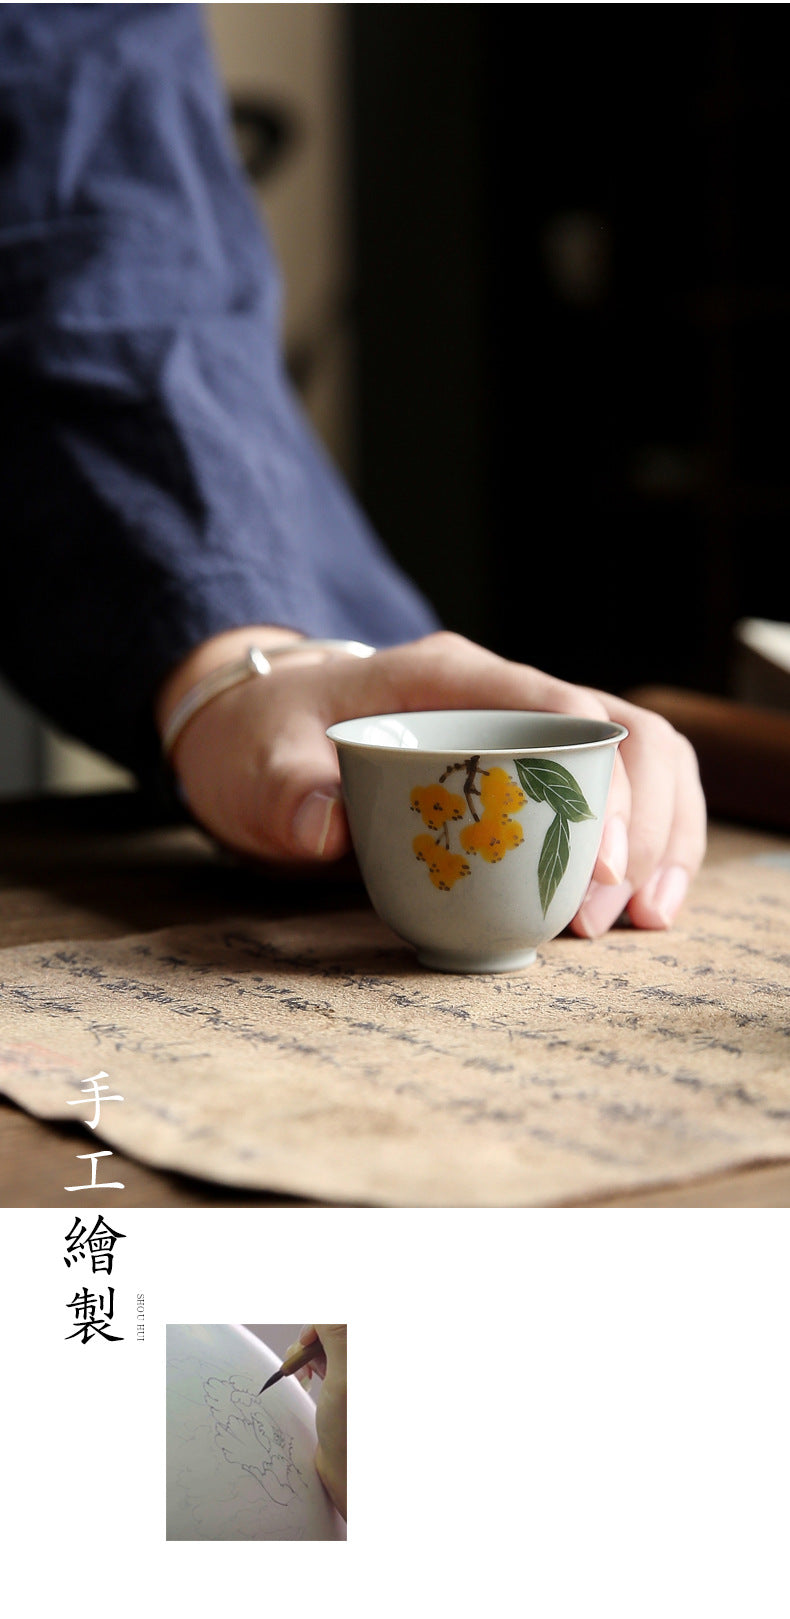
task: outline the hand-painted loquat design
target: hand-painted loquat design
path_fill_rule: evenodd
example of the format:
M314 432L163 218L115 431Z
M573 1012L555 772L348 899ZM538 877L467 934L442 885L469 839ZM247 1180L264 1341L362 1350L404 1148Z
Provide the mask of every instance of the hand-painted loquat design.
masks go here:
M479 755L448 765L436 782L412 789L411 806L430 830L415 837L412 844L416 857L427 865L430 879L436 888L448 892L458 880L469 876L472 869L466 855L478 857L488 863L497 863L524 841L524 829L515 816L531 801L546 803L556 812L543 841L538 867L539 896L544 917L567 867L570 849L569 823L595 818L574 777L559 763L526 758L514 760L518 782L499 766L482 770ZM462 853L450 848L450 824L464 820L470 818L457 835ZM455 773L464 773L461 793L450 792L444 784Z

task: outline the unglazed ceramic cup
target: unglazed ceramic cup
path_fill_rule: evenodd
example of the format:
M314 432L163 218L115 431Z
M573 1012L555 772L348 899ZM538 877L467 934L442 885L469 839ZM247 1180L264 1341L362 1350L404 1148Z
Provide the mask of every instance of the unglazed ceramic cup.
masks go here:
M617 747L629 733L612 722L548 713L494 710L453 710L391 714L354 719L333 725L326 733L336 746L353 845L371 903L380 917L417 951L418 959L428 967L454 972L511 971L531 964L539 947L562 932L582 904L595 865Z
M243 1326L231 1324L166 1325L166 1491L168 1540L346 1540L346 1526L334 1509L315 1469L316 1406L293 1377L284 1378L262 1395L259 1391L281 1364L281 1357Z

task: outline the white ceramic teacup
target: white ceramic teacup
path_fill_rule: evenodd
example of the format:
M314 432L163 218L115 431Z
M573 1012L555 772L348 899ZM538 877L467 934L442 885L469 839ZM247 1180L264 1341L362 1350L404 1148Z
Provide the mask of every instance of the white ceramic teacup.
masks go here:
M582 903L595 865L617 746L628 734L624 727L610 722L557 714L499 710L448 710L362 717L333 725L327 733L338 751L343 791L356 857L371 901L379 916L416 949L423 965L448 971L508 971L530 964L537 947L560 934Z

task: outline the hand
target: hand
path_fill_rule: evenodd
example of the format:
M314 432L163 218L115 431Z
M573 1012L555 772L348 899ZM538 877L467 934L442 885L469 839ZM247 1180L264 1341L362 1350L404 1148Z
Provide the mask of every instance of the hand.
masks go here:
M329 725L356 716L414 709L480 707L546 710L615 721L626 726L630 734L618 750L600 851L588 894L571 926L578 935L594 938L606 932L625 908L638 928L667 928L675 917L705 851L705 805L692 745L658 715L603 692L569 684L526 665L510 662L451 632L440 632L364 659L306 653L275 662L270 677L251 680L218 696L192 718L175 745L173 762L188 804L197 819L221 844L260 859L290 863L335 860L351 848L335 751L325 732ZM250 644L293 640L293 632L252 625L217 637L197 648L163 685L156 708L160 733L180 697L207 671L244 653Z
M316 1424L318 1440L315 1462L318 1473L334 1505L345 1520L347 1515L346 1488L347 1460L346 1389L346 1325L320 1325L303 1328L299 1342L308 1345L315 1340L316 1354L304 1371L314 1370L324 1382L317 1401Z

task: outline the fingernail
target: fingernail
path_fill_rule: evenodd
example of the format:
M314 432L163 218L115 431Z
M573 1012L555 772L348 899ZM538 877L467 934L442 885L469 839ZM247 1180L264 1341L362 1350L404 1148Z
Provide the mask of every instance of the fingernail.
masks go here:
M675 918L686 896L689 885L689 875L685 868L678 866L671 866L667 868L660 868L641 893L640 900L643 910L655 919L654 925L660 927L668 927Z
M314 791L302 802L294 818L292 830L294 839L305 852L314 857L323 857L327 842L333 813L340 800L340 789L334 792Z
M632 884L626 882L614 886L593 881L577 917L577 923L587 938L597 938L607 931L620 916L633 892Z
M603 867L609 874L613 883L622 885L626 876L629 852L628 833L625 822L620 815L614 815L605 825L596 864Z

